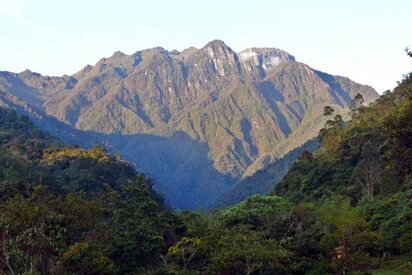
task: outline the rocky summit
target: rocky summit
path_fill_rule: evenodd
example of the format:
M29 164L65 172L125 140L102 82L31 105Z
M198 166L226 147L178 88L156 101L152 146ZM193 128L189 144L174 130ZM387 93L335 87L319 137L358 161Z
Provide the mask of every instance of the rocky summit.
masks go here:
M94 143L102 145L111 151L120 153L138 169L153 179L155 189L164 196L167 204L178 209L197 209L213 207L220 198L235 188L241 179L251 175L317 136L324 124L323 107L327 104L343 115L347 113L353 97L360 93L368 104L379 96L373 88L358 84L345 77L331 75L314 69L295 60L293 56L282 50L273 48L250 48L237 53L223 42L215 39L202 48L189 48L180 52L175 50L170 52L160 47L139 51L129 56L118 51L110 57L99 60L94 66L88 65L73 75L58 77L43 76L27 70L20 73L0 72L0 103L30 116L38 125L65 140L83 146L90 146Z

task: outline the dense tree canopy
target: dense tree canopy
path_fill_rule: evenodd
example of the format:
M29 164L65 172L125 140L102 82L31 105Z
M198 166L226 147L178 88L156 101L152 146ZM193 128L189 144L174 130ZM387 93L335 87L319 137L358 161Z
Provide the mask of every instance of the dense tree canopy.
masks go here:
M110 156L102 147L95 147L89 150L63 146L61 142L40 131L30 123L26 117L20 117L13 111L0 109L0 273L21 274L133 274L157 268L161 260L160 255L165 254L170 244L176 242L184 229L183 224L169 211L152 191L150 182L137 172L127 163L116 157Z

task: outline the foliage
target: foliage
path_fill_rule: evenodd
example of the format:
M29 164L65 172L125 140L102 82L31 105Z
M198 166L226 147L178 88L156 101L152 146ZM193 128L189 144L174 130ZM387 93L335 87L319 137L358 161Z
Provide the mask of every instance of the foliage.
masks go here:
M355 98L352 118L347 124L338 126L327 123L326 128L321 131L321 147L313 157L302 155L272 193L282 196L295 203L315 202L316 222L320 231L318 259L338 274L349 271L376 269L385 266L395 258L400 266L408 266L410 257L412 221L411 217L412 185L412 139L412 81L409 73L393 92L387 92L374 103L366 108L361 97Z
M152 185L144 176L134 171L131 166L117 157L113 157L100 147L95 147L89 150L63 146L61 142L41 132L31 124L27 118L18 116L12 111L0 109L0 199L0 273L21 274L120 274L135 273L153 269L157 266L170 245L176 241L185 229L179 219L167 209L157 195L151 189Z

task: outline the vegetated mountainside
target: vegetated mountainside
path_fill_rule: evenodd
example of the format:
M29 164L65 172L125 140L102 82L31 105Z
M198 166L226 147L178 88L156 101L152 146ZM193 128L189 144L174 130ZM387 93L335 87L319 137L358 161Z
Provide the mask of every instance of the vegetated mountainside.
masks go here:
M294 57L281 50L268 48L253 48L236 53L221 41L215 40L200 49L190 48L181 52L169 52L161 48L147 49L128 56L118 51L111 57L102 59L94 66L87 66L73 76L53 77L43 76L27 71L17 74L5 72L0 73L0 97L4 105L18 109L32 115L40 126L60 137L83 146L98 143L115 152L119 152L141 171L155 179L155 188L164 195L167 203L176 208L205 208L213 206L218 198L231 189L240 179L250 175L317 135L324 122L322 111L323 105L329 105L342 113L346 112L353 96L360 93L368 104L379 96L371 87L360 85L346 78L319 72L302 63L296 62Z
M222 196L218 201L216 205L219 208L225 207L239 203L244 200L253 195L259 194L264 195L269 194L280 180L284 177L289 170L290 167L301 154L305 151L315 153L319 146L319 141L317 137L308 141L303 145L294 149L281 158L271 163L266 167L258 171L251 176L249 176L242 180L233 188Z
M117 156L110 156L100 146L89 150L66 146L60 141L34 127L27 117L19 117L15 112L0 107L0 274L71 274L75 273L90 274L120 274L145 272L160 263L160 255L166 253L169 246L176 241L184 230L184 226L163 204L158 195L152 191L150 182Z
M369 107L361 107L354 113L351 121L346 126L337 125L323 130L321 135L322 145L314 156L307 153L302 155L274 190L274 194L286 197L290 202L303 204L316 202L320 205L338 205L346 200L344 209L330 209L331 213L324 213L324 217L332 227L322 229L319 242L327 248L323 255L330 258L336 270L359 270L367 268L375 268L392 269L408 273L412 267L411 233L412 227L412 74L408 74L393 92L387 92ZM336 253L341 253L342 258L336 259Z
M411 270L412 194L412 73L392 93L388 92L368 107L362 107L352 112L352 120L346 123L335 116L322 131L320 149L314 155L305 150L270 196L253 196L238 204L206 215L185 211L173 214L165 208L142 175L137 174L127 163L109 155L100 146L90 150L69 147L34 127L26 117L20 117L11 111L0 109L0 155L4 156L0 160L0 272L5 274L32 273L55 274L299 274L341 274L355 272L406 274Z
M405 192L411 188L410 175L412 171L412 161L411 157L412 135L411 121L412 113L412 78L410 74L395 89L393 93L387 92L368 107L361 106L352 114L353 118L346 125L340 124L331 124L320 132L322 145L313 158L309 153L302 157L295 163L287 174L275 189L278 195L286 195L295 201L320 199L333 193L350 197L353 203L357 203L362 199L366 198L372 201L377 197L399 192Z
M410 274L412 266L412 73L392 92L387 92L368 107L361 107L352 111L352 119L345 124L339 115L330 118L322 132L320 149L314 154L304 151L270 196L253 196L234 206L217 211L210 217L185 212L181 216L189 230L185 237L168 250L169 265L176 270L212 274ZM263 170L260 174L271 175Z

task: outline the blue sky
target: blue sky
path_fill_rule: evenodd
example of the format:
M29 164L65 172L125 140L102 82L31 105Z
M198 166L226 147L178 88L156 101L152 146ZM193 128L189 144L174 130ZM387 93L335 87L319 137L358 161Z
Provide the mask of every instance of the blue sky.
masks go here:
M316 69L348 77L358 82L371 85L380 93L387 89L392 89L405 73L412 71L412 61L404 52L405 46L412 46L412 34L407 32L412 24L412 6L409 0L379 0L337 1L249 0L177 0L173 1L85 0L58 1L54 0L0 0L0 70L19 72L27 68L42 74L52 75L73 74L87 64L95 64L100 58L109 56L117 50L130 54L145 48L161 46L169 50L181 50L190 46L201 47L212 39L223 39L235 52L250 47L273 47L280 48L294 55L297 60L305 63Z

